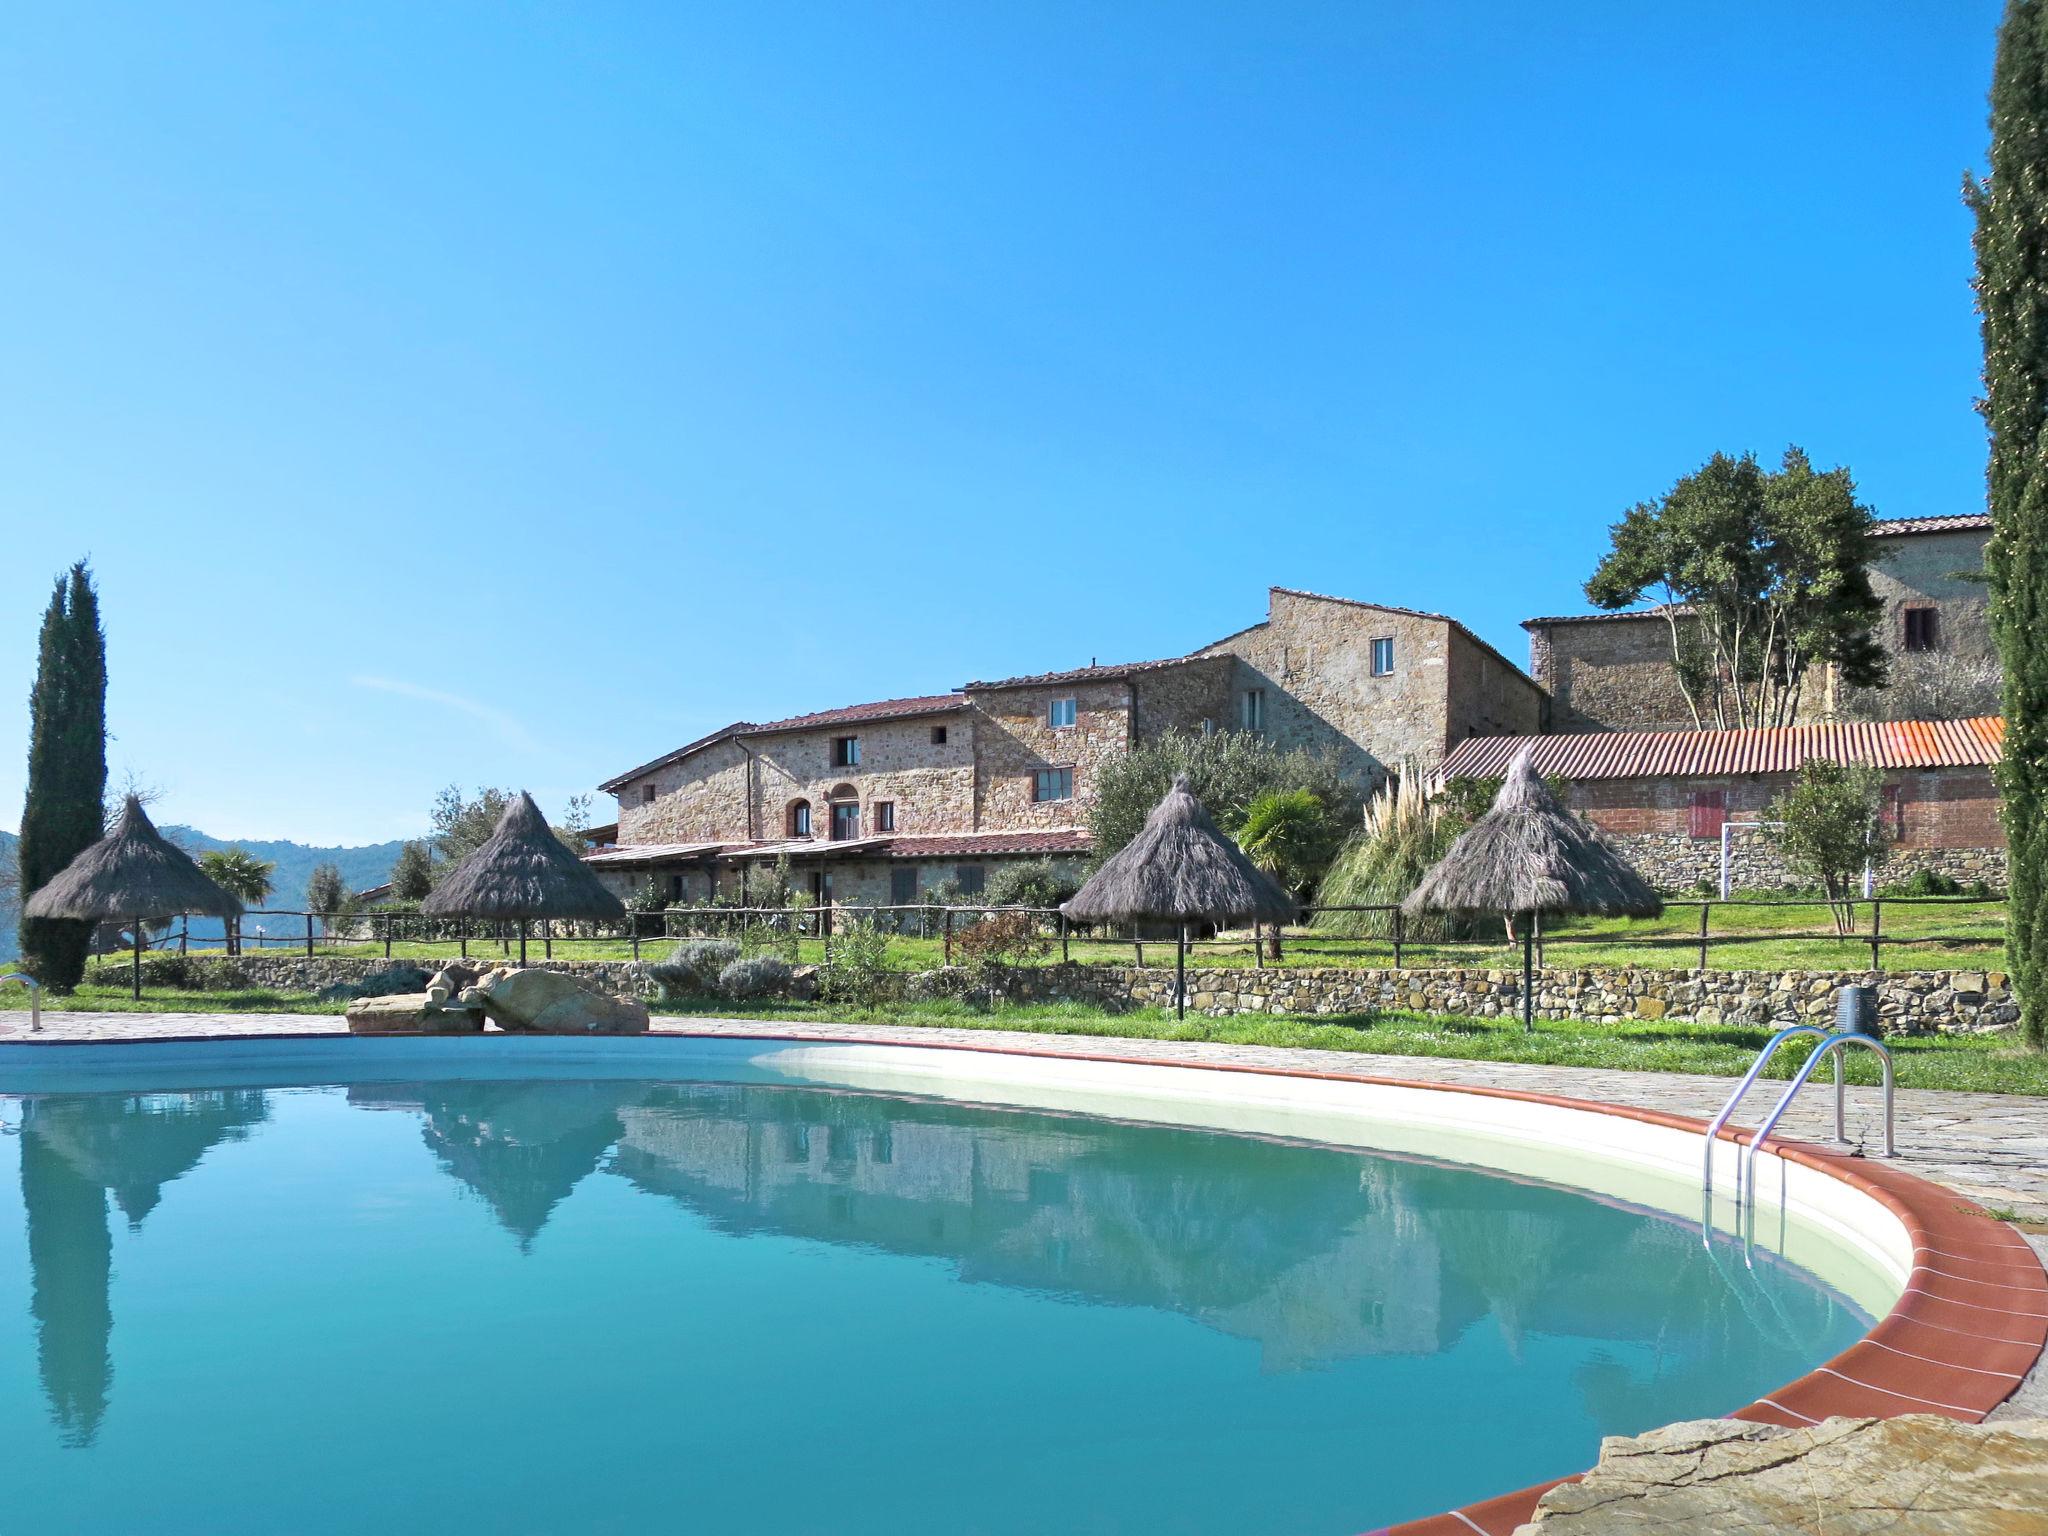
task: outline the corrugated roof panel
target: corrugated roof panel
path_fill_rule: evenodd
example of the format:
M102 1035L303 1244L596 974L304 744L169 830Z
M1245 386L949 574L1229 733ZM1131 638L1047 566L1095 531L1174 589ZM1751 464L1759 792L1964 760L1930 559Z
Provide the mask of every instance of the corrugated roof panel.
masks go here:
M1723 731L1621 732L1547 736L1475 737L1463 742L1448 755L1440 771L1446 776L1500 777L1524 748L1532 748L1537 771L1576 780L1790 773L1809 758L1865 763L1891 769L1994 765L2002 751L2003 721L1996 716L1966 720L1862 722Z

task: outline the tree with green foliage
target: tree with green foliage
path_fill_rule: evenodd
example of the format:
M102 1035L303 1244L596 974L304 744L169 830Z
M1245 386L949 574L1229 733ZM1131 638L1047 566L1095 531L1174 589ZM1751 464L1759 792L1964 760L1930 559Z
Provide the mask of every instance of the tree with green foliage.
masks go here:
M328 932L333 932L349 914L353 905L353 894L344 880L338 865L332 862L323 862L316 865L309 876L306 891L307 910L321 918Z
M988 876L981 899L991 907L1022 907L1042 910L1056 908L1076 893L1081 883L1078 877L1049 857L1006 861Z
M202 852L196 861L203 872L218 886L239 898L248 908L260 908L270 899L274 889L275 864L256 857L240 847ZM225 932L228 953L240 953L240 918L235 917L227 919Z
M104 800L107 778L105 709L106 661L97 597L87 563L80 561L58 580L43 619L37 675L30 696L30 739L26 794L17 853L18 883L24 897L39 889L105 833ZM70 992L82 979L95 925L90 922L23 918L18 928L23 967L53 992Z
M419 840L411 840L403 844L389 876L392 898L404 902L417 902L424 899L432 890L433 880L432 856L427 844Z
M1885 681L1887 657L1871 630L1883 611L1866 569L1884 553L1872 536L1873 512L1859 500L1847 468L1816 472L1802 449L1789 447L1777 471L1763 471L1752 454L1737 458L1718 453L1656 502L1639 503L1611 528L1611 547L1584 588L1588 599L1601 609L1620 610L1656 596L1669 629L1672 665L1697 727L1720 729L1784 726L1796 718L1810 670L1830 663L1847 686L1874 687Z
M1803 761L1791 785L1769 807L1767 835L1793 876L1823 888L1838 934L1854 931L1853 902L1864 870L1882 861L1887 843L1883 814L1883 775L1879 769L1863 764L1844 764L1820 758Z
M514 797L513 791L485 786L466 796L457 784L449 784L436 795L429 814L432 831L428 840L434 857L431 878L437 882L442 872L455 866L489 839ZM575 795L566 802L564 820L550 827L559 841L577 855L588 851L589 795Z
M1193 793L1221 829L1234 836L1242 829L1253 804L1266 794L1306 791L1319 799L1334 827L1349 826L1363 803L1362 788L1344 777L1334 758L1300 749L1284 751L1259 735L1238 730L1206 733L1170 732L1109 759L1096 773L1096 798L1089 817L1094 862L1098 865L1130 842L1180 774L1187 775Z
M2048 152L2048 4L2041 0L2008 0L1999 38L1990 102L1990 173L1987 179L1966 178L1965 195L1975 214L1976 290L1984 354L1984 389L1980 405L1988 430L1987 496L1993 527L1986 553L1990 626L2003 663L2004 752L1997 772L2009 850L2008 956L2025 1037L2035 1048L2048 1044L2048 738L2048 451L2043 422L2048 420Z
M1347 835L1318 795L1306 789L1268 791L1251 802L1236 835L1244 853L1295 895L1305 897L1327 869Z

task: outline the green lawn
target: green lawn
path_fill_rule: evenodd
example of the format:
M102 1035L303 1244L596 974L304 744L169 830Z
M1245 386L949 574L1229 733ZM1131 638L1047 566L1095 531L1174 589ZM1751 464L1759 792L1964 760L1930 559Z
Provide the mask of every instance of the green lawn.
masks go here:
M1246 1015L1176 1020L1170 1011L1149 1009L1113 1014L1078 1004L1018 1005L987 1011L962 1001L946 1000L867 1011L832 1005L657 1005L657 1013L815 1022L839 1021L1296 1047L1364 1053L1518 1062L1739 1077L1774 1031L1770 1028L1644 1020L1614 1024L1539 1021L1530 1034L1515 1021L1436 1016L1398 1011L1361 1015ZM1927 1036L1890 1039L1899 1086L2048 1095L2048 1052L2027 1051L2008 1036ZM1768 1076L1789 1079L1809 1051L1804 1042L1793 1042L1772 1062ZM1848 1061L1850 1082L1880 1082L1876 1057L1858 1051Z
M1828 909L1819 902L1779 905L1733 901L1711 905L1707 966L1716 970L1869 969L1871 906L1855 905L1858 938L1834 938ZM2002 969L2004 904L1957 899L1923 904L1886 901L1882 907L1883 969ZM1659 919L1582 919L1553 924L1546 936L1545 962L1553 967L1638 965L1682 970L1699 965L1697 904L1674 907ZM1282 964L1375 967L1394 964L1391 939L1340 937L1314 930L1290 929L1284 937ZM1404 966L1518 967L1520 955L1497 934L1490 940L1457 944L1403 944ZM945 963L942 938L904 935L890 941L890 965L903 970L928 970ZM1246 966L1253 960L1249 933L1225 934L1194 946L1189 963L1199 966ZM1129 964L1138 959L1140 945L1074 936L1065 951L1077 963ZM554 943L555 958L619 960L634 956L628 940L563 940ZM393 943L393 959L433 960L456 955L457 943ZM382 958L382 940L352 942L321 939L320 952ZM488 959L516 955L516 941L472 940L469 955ZM1172 964L1173 944L1151 940L1141 947L1146 964ZM660 959L676 940L647 938L639 945L642 959ZM802 964L822 961L824 943L807 937L799 945ZM539 958L547 947L538 937L529 940L529 957ZM1044 960L1056 963L1063 952L1055 941ZM287 946L250 954L301 952Z
M1619 1023L1541 1022L1527 1035L1515 1021L1441 1017L1405 1012L1327 1016L1249 1015L1176 1021L1169 1011L1147 1009L1115 1014L1077 1004L1006 1006L990 1011L967 1002L944 1000L869 1011L828 1004L752 1006L707 1000L701 1004L657 1004L656 1014L681 1021L697 1015L826 1023L859 1022L1115 1037L1198 1040L1357 1052L1739 1076L1771 1033L1770 1027L1654 1021ZM1901 1086L2048 1095L2048 1053L2024 1050L2009 1036L1928 1036L1891 1039ZM304 993L147 990L140 1005L130 1002L125 988L91 986L48 1002L49 1009L171 1012L262 1011L339 1013L345 1004L318 1002ZM1772 1077L1788 1078L1805 1056L1804 1044L1794 1043L1771 1066ZM1852 1081L1877 1082L1875 1058L1860 1052L1849 1059Z

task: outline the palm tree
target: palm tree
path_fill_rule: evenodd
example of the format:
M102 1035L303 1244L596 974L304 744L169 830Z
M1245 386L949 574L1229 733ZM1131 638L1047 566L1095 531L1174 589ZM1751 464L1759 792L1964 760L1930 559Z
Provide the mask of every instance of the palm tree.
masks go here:
M1322 798L1307 789L1268 792L1251 802L1238 833L1239 844L1246 856L1295 895L1302 897L1327 867L1341 835L1333 825ZM1276 960L1280 954L1280 924L1274 924L1270 952ZM1254 923L1254 944L1260 943L1258 924Z
M203 852L197 862L208 878L240 899L249 908L260 908L272 894L275 865L257 858L240 847ZM228 918L226 922L227 949L230 954L240 953L240 918Z

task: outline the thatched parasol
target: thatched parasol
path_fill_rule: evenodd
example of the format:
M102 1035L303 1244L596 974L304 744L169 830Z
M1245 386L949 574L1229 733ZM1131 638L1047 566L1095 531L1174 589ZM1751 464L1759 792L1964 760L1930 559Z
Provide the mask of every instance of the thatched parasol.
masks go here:
M534 919L585 919L622 921L626 913L622 902L552 832L530 794L522 791L506 809L491 837L440 880L419 908L423 915L518 921L521 964L525 963L529 923Z
M1088 922L1170 921L1177 925L1177 1014L1184 1016L1187 925L1192 921L1226 922L1242 920L1286 922L1299 915L1300 902L1246 857L1233 840L1219 830L1192 793L1185 775L1179 776L1133 840L1104 863L1062 908L1068 918Z
M208 878L191 858L156 832L137 797L129 795L112 832L83 851L27 899L22 911L28 917L95 922L128 922L133 925L134 957L132 969L132 995L140 999L140 962L144 923L182 914L203 914L230 918L243 914L243 902Z
M1526 748L1515 760L1491 809L1457 840L1403 903L1404 912L1492 913L1522 919L1523 957L1522 999L1525 1028L1533 1028L1533 943L1535 922L1546 914L1646 917L1660 915L1663 903L1645 879L1596 828L1567 812L1534 770L1531 754Z

